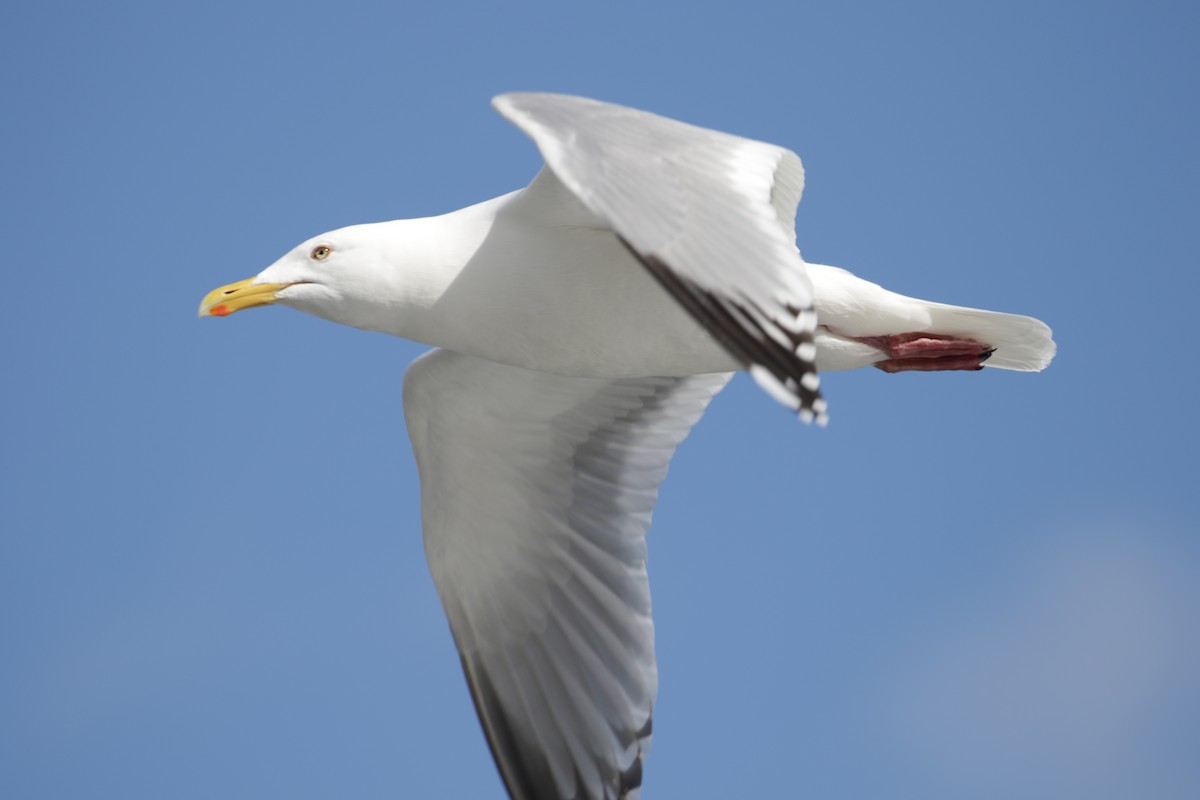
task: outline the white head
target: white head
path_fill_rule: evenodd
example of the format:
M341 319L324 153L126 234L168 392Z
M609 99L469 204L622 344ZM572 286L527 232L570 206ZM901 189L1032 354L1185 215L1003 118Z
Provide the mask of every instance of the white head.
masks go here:
M336 322L356 327L398 333L399 321L416 306L427 305L429 277L420 257L405 246L406 236L395 228L405 221L351 226L326 233L303 242L253 278L223 286L209 293L200 304L199 316L225 316L244 309L277 303Z

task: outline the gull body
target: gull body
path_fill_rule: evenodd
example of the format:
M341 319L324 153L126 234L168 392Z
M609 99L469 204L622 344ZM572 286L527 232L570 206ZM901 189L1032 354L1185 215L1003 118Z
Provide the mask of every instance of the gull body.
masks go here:
M276 302L346 325L393 334L439 348L417 360L405 374L404 405L421 482L425 548L475 704L504 785L514 800L618 800L638 797L657 684L644 535L672 453L734 371L746 369L771 396L806 419L826 419L817 372L875 365L886 371L1003 368L1036 372L1055 355L1049 327L1029 317L945 305L902 296L838 268L804 263L795 244L794 216L804 183L799 158L782 148L583 98L517 93L495 99L497 109L534 139L547 163L527 188L446 215L347 227L306 240L257 276L210 292L201 305L201 316L219 316Z
M380 332L515 366L566 375L599 377L680 376L740 370L747 366L718 343L700 323L666 293L614 233L559 184L552 174L543 171L531 186L442 216L349 226L306 240L254 279L256 283L287 285L274 296L277 303L342 324ZM837 267L805 263L819 323L814 333L818 372L856 369L889 359L887 352L860 339L910 331L935 331L966 336L978 330L980 319L1015 323L1028 342L1014 342L990 365L1030 370L1043 368L1048 331L1028 318L931 303L892 292ZM326 263L312 265L309 253L321 243L333 249ZM960 315L956 323L946 321L948 309Z

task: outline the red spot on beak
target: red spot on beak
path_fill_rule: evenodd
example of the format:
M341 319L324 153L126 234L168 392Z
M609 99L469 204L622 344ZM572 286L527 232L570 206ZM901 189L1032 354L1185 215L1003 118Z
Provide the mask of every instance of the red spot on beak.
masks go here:
M224 304L220 304L209 309L209 313L214 316L218 316L222 317L231 313L228 307Z

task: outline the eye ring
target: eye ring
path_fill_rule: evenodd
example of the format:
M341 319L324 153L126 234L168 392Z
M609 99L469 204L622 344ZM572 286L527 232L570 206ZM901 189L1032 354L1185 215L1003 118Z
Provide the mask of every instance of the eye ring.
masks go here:
M332 247L322 244L313 248L310 254L310 258L317 261L322 261L327 259L332 252Z

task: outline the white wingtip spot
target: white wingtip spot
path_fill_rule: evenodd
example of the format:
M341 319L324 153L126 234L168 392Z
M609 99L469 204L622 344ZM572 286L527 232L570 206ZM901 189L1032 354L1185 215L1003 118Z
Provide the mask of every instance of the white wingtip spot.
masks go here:
M815 343L809 341L801 343L795 350L797 357L803 361L811 363L816 359L816 348Z
M823 428L827 427L829 420L828 415L822 412L815 413L807 409L801 409L797 414L799 419L804 422L810 424L814 423L819 427Z
M775 400L791 410L795 411L799 410L799 399L767 369L757 364L750 367L749 372L756 382Z
M806 372L801 378L800 383L807 391L816 391L820 383L820 378L816 372Z

